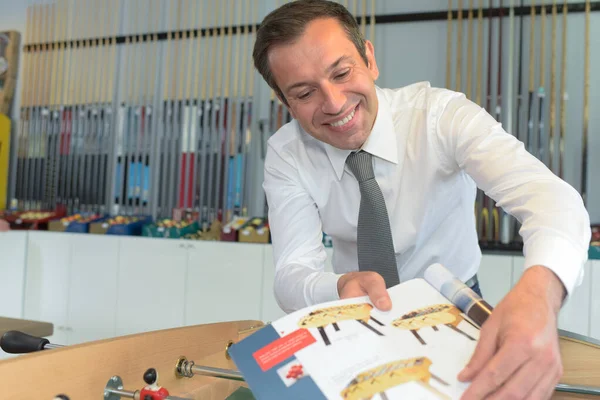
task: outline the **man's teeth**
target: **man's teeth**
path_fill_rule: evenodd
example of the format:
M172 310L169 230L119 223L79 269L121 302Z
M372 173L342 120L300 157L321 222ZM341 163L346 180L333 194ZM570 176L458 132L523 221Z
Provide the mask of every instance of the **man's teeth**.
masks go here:
M334 127L340 127L344 125L350 121L354 117L356 109L354 109L351 114L348 115L348 116L341 120L334 123L329 124Z

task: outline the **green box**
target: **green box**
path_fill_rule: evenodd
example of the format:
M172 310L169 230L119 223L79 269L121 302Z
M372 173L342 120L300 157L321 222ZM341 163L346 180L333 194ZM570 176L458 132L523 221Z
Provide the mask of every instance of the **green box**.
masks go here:
M142 230L142 236L158 238L172 238L179 239L184 237L185 235L197 232L199 229L199 225L197 221L195 221L182 228L172 227L162 227L155 223L145 225Z

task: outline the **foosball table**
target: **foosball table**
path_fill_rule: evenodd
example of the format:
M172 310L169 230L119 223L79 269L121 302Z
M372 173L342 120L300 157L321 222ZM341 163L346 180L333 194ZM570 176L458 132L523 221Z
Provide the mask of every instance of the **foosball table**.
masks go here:
M251 400L255 398L228 354L229 347L264 326L263 322L250 320L209 324L147 332L69 346L54 345L44 338L31 336L18 331L6 332L0 342L3 350L21 355L0 362L0 379L3 383L1 398L5 400L57 400L71 400L94 399L116 400L129 398L137 400ZM552 399L600 399L600 341L560 330L560 344L564 373Z
M137 334L69 346L54 345L44 338L30 336L18 331L7 332L2 338L2 350L16 354L27 353L0 362L0 380L5 384L0 398L20 400L63 399L73 400L94 399L114 400L131 398L137 400L180 400L184 399L221 400L245 400L254 398L227 353L228 347L264 325L258 321L236 321L169 329Z

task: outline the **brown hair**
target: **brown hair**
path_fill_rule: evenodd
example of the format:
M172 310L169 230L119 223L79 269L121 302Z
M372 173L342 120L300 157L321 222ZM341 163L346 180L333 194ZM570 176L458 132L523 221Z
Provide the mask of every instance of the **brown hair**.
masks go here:
M365 47L365 41L361 34L357 21L345 7L335 2L324 0L297 0L283 5L267 15L259 26L253 51L254 65L267 83L288 106L285 97L276 83L269 66L268 53L272 46L292 43L302 35L307 25L314 20L321 18L335 18L346 32L349 40L353 42L359 54L364 61L368 65Z

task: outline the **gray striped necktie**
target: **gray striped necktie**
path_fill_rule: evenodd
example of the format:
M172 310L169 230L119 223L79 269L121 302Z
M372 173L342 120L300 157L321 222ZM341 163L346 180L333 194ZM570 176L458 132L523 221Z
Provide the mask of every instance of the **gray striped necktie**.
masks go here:
M385 203L381 190L375 178L372 163L372 155L362 150L349 155L346 162L359 183L361 197L358 221L357 243L359 271L373 271L378 273L384 278L387 288L399 284L399 279L389 220Z

